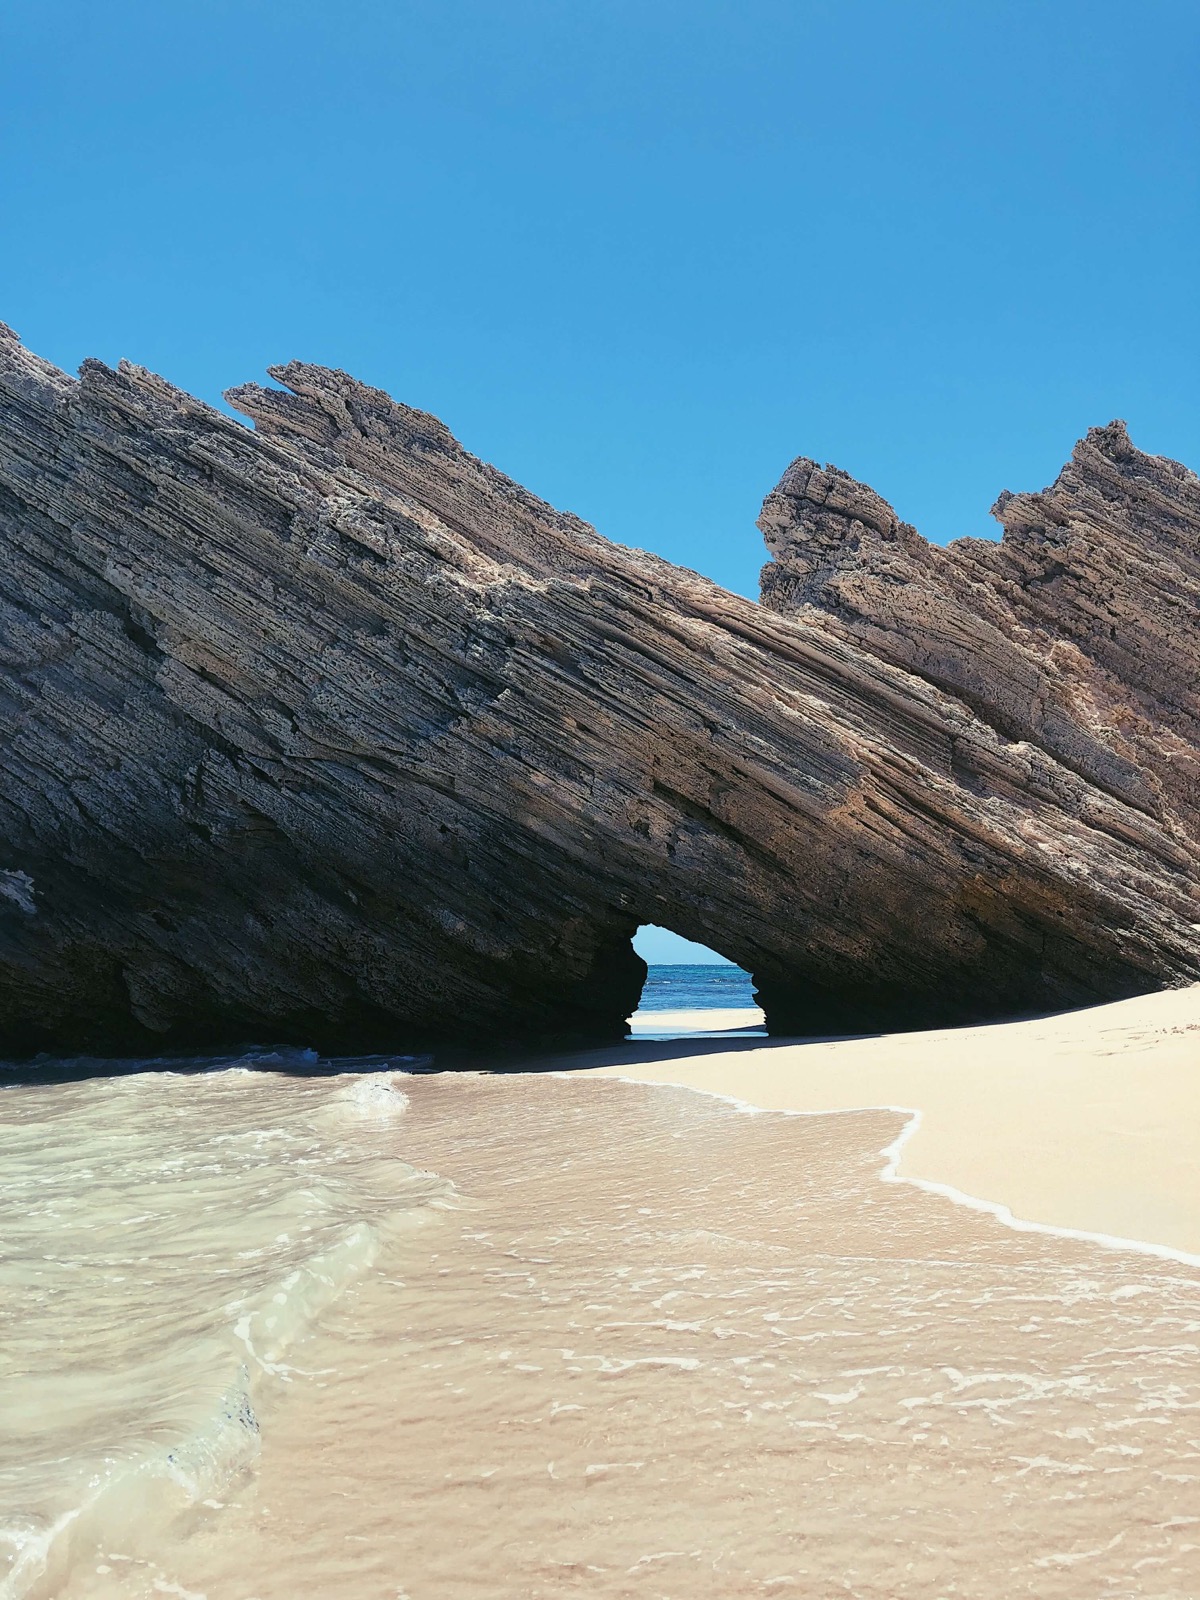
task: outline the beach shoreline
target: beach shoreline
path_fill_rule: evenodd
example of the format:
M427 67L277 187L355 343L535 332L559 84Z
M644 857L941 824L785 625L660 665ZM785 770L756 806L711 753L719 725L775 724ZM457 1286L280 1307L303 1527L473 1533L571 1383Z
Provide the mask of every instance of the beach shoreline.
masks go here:
M824 1114L874 1108L901 1111L911 1119L895 1148L885 1153L886 1174L994 1213L1014 1227L1038 1229L1200 1264L1200 985L1046 1018L970 1028L819 1042L745 1041L745 1048L640 1059L634 1047L627 1062L581 1058L562 1067L643 1083L669 1084L723 1097L753 1110ZM701 1014L678 1015L681 1035L703 1033ZM738 1026L733 1013L715 1025L722 1032ZM630 1043L650 1031L643 1024Z
M10 1295L27 1348L54 1349L59 1370L9 1386L15 1448L0 1473L10 1592L72 1600L143 1600L162 1592L283 1600L303 1590L360 1600L394 1589L414 1596L565 1594L586 1571L591 1594L620 1597L650 1562L664 1592L749 1600L788 1574L782 1593L832 1592L834 1582L906 1600L959 1588L973 1595L1197 1592L1188 1507L1194 1491L1194 1334L1200 1254L1184 1249L1200 1208L1193 1206L1200 988L1045 1020L950 1032L794 1044L718 1028L530 1063L527 1071L259 1073L238 1062L200 1075L161 1071L11 1091L9 1162L25 1186L8 1194ZM1177 1237L1131 1229L1170 1198ZM858 1506L867 1502L877 1531L864 1541ZM1148 1562L1162 1575L1159 1588L1136 1587Z

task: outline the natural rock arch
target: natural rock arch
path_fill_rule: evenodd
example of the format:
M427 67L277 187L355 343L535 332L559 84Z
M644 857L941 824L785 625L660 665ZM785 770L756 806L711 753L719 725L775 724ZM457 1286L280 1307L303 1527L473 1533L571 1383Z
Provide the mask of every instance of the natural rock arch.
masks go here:
M641 985L630 937L640 922L666 923L751 970L774 1030L935 1024L1085 1003L1200 977L1194 673L1200 485L1184 468L1136 453L1120 429L1090 435L1054 491L1005 502L1014 557L931 551L869 491L810 462L795 465L763 513L779 557L760 607L660 559L613 545L465 453L441 424L337 373L297 364L273 372L285 388L231 391L253 432L136 367L85 363L77 383L4 336L0 353L0 1050L148 1049L270 1039L340 1050L459 1040L617 1035ZM1113 591L1103 602L1135 634L1136 673L1087 630L1089 572ZM972 639L990 665L972 677Z

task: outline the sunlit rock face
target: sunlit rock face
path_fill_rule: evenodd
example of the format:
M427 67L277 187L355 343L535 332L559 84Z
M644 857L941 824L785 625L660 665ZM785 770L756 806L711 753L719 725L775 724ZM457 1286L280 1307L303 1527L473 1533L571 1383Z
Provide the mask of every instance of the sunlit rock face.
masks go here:
M797 459L765 503L759 525L775 558L762 570L762 602L782 613L831 625L840 636L952 693L1009 740L1035 744L1094 785L1167 823L1183 837L1196 838L1200 783L1200 482L1184 466L1135 450L1121 421L1089 431L1052 487L1038 494L1003 494L992 509L1005 531L1001 543L961 538L943 549L929 545L878 496L836 469Z
M612 544L464 452L442 424L338 373L294 363L271 374L285 387L232 390L253 431L136 367L86 363L77 382L5 337L0 347L0 1051L221 1047L248 1039L311 1044L327 1050L618 1035L645 971L628 942L639 923L663 924L750 969L775 1031L937 1024L1082 1004L1200 977L1196 736L1199 485L1182 467L1137 453L1118 427L1091 434L1052 491L1004 499L1005 542L929 548L875 494L833 470L798 461L763 510L772 562L760 607L657 558Z

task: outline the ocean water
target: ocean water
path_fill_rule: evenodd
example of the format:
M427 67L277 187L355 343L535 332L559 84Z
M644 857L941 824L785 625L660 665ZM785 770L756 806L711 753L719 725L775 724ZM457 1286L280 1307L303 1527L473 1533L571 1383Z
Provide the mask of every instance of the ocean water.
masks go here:
M733 965L702 964L665 965L650 965L639 1005L640 1011L660 1011L723 1008L751 1008L755 1006L753 979L750 974Z
M809 1117L757 1114L684 1090L572 1075L295 1071L282 1061L5 1088L0 1094L1 1527L7 1568L0 1594L82 1600L295 1600L557 1600L562 1597L734 1600L751 1596L1093 1600L1097 1595L1182 1600L1200 1595L1200 1272L1176 1263L1003 1227L995 1218L879 1176L905 1117L885 1109Z

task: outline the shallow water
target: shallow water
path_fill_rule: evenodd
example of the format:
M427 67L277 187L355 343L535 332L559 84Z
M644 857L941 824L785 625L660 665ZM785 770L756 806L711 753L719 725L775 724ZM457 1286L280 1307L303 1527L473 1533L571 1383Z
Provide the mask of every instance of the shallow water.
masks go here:
M167 1072L44 1086L7 1086L0 1096L0 1240L0 1595L52 1591L77 1552L125 1527L149 1543L180 1507L205 1500L254 1463L261 1444L256 1410L263 1387L287 1378L286 1354L323 1308L374 1263L387 1238L448 1197L448 1184L397 1159L393 1140L380 1136L406 1102L392 1075L295 1080L235 1067L202 1074Z
M1005 1228L992 1217L878 1176L904 1118L884 1110L809 1117L753 1115L684 1090L550 1076L289 1079L236 1071L7 1091L4 1169L12 1139L25 1197L5 1216L6 1280L23 1295L14 1344L30 1374L8 1396L21 1432L5 1445L5 1520L24 1518L27 1551L84 1494L110 1493L123 1514L77 1515L40 1591L85 1600L168 1594L266 1600L299 1594L416 1600L517 1597L964 1596L1195 1597L1200 1584L1200 1273L1178 1264Z

